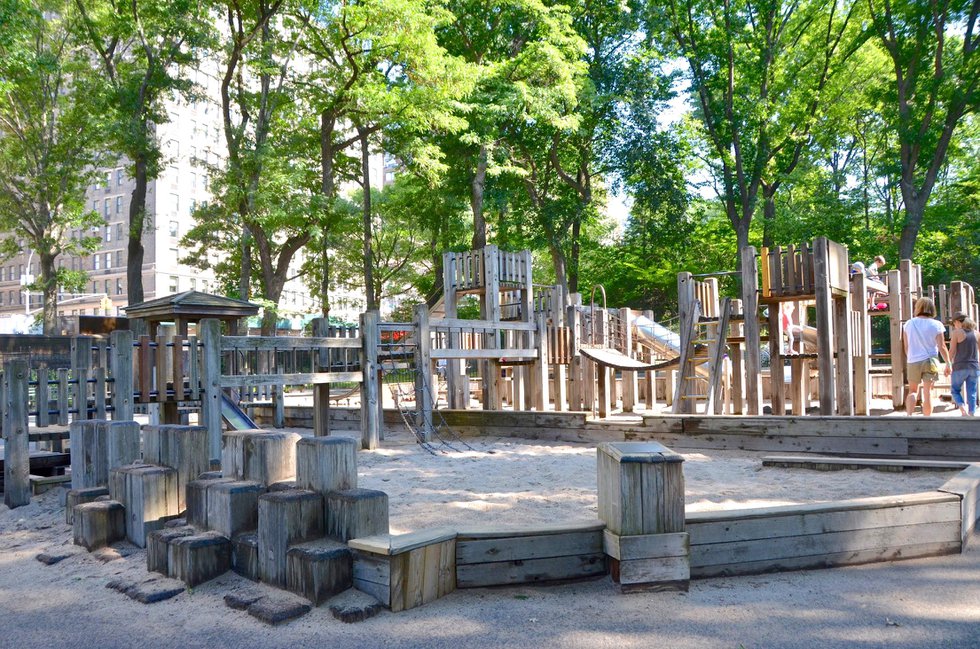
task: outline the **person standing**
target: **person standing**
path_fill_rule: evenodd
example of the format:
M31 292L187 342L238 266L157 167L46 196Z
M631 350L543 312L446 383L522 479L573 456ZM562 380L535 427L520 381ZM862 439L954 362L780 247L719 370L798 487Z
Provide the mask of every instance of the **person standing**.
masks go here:
M935 319L936 309L933 299L922 297L915 302L913 311L914 315L903 327L903 341L906 357L909 391L905 401L905 411L910 416L915 408L920 382L923 388L922 411L924 416L930 416L933 410L932 389L934 384L938 379L939 368L936 356L941 354L946 363L945 371L946 375L951 374L950 356L945 340L945 326Z
M952 369L951 386L953 401L957 405L962 416L974 416L977 403L978 372L980 372L980 335L975 329L975 322L964 313L958 312L953 317L954 330L951 334L949 354L952 359ZM966 399L964 404L963 391L965 387Z
M868 265L865 272L867 277L873 279L880 279L880 272L886 263L886 259L881 255L877 255L873 260L870 265Z

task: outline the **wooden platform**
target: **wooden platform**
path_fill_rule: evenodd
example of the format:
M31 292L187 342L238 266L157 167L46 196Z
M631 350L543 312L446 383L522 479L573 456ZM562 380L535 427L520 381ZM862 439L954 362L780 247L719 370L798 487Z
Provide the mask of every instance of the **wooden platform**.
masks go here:
M832 471L848 469L861 469L870 468L887 472L901 472L905 470L962 470L971 465L966 462L907 459L853 458L816 457L809 456L766 456L762 458L763 467L802 468L823 471Z

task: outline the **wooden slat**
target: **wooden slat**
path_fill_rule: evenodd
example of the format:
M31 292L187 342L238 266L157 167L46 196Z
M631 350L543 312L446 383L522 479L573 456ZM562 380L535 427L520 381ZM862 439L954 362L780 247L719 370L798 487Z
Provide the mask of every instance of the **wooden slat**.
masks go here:
M221 375L219 382L220 387L245 387L268 386L281 384L290 385L303 385L348 382L361 382L363 374L359 371L354 372L330 372L286 374L259 374L240 376Z
M345 338L327 337L297 337L285 336L281 337L233 336L221 336L222 351L239 350L261 350L265 351L290 349L359 349L361 345L360 337Z

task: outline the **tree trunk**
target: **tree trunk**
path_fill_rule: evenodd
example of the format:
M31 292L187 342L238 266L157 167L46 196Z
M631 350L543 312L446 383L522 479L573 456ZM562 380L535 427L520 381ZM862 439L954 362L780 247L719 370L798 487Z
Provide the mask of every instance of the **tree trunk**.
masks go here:
M142 269L144 258L144 248L142 242L142 235L145 228L146 208L146 198L148 182L147 171L148 163L145 154L135 156L134 165L135 184L131 197L129 209L129 221L127 251L127 301L129 305L139 304L145 301L145 296L142 278ZM161 291L157 290L156 297L160 297Z
M363 190L363 268L366 297L366 310L370 311L378 309L377 301L374 288L373 265L373 241L371 224L372 218L368 130L359 125L357 129L361 142L361 154Z
M774 238L773 231L775 226L776 212L775 202L774 198L776 189L774 185L763 184L763 240L762 244L765 248L774 246Z
M926 201L919 197L912 197L905 195L905 222L902 231L899 243L899 259L912 259L917 238L923 218ZM902 194L907 194L904 190Z
M39 254L39 265L43 305L42 315L43 321L43 334L50 335L58 335L57 304L57 292L58 288L55 263L55 256L48 254ZM28 310L30 303L28 294Z
M321 248L322 264L320 283L321 315L324 319L329 317L329 276L330 266L329 255L330 239L329 232L332 222L332 213L335 188L334 167L334 154L333 137L336 119L331 111L325 110L321 113L320 144L321 152L321 193L323 197L325 211L322 244Z
M553 242L549 244L549 249L553 262L556 278L556 282L563 288L563 295L568 296L570 293L567 269L567 264L564 253L561 248L557 243Z
M484 200L486 179L488 163L488 154L486 145L481 145L479 152L476 170L471 186L471 202L474 224L474 231L472 242L472 249L481 249L487 245L487 226L484 211Z

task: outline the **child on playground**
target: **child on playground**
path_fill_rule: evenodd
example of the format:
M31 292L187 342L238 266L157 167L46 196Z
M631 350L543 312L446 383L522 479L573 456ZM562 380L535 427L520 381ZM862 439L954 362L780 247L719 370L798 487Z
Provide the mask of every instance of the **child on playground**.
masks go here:
M795 303L790 301L781 303L781 321L782 329L787 337L788 341L787 351L788 355L794 355L803 352L802 327L793 321L793 313L795 309ZM798 351L794 348L796 343L800 346Z
M922 297L916 301L913 309L914 317L905 323L903 330L903 342L906 356L909 391L905 401L906 414L911 415L915 407L920 383L923 389L922 410L924 416L930 416L933 410L932 389L938 378L939 369L936 357L940 353L946 362L945 375L951 374L950 354L945 342L945 326L935 319L936 309L933 299Z
M980 334L975 329L975 322L964 313L959 312L954 315L952 320L954 329L950 336L950 348L949 353L952 358L952 368L951 387L953 400L959 409L961 416L974 416L977 403L977 395L978 373L980 373ZM963 387L967 395L965 402L963 396Z

